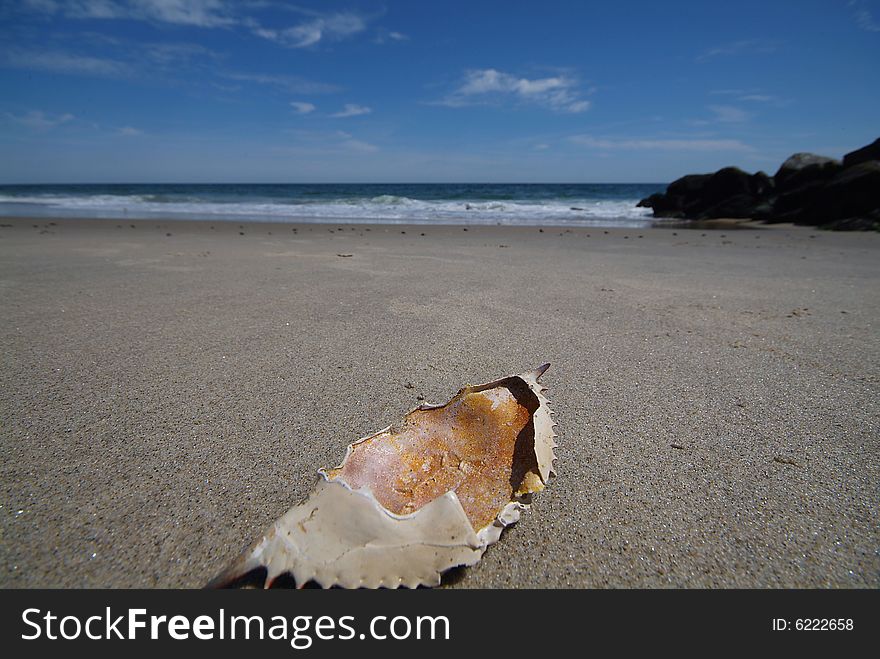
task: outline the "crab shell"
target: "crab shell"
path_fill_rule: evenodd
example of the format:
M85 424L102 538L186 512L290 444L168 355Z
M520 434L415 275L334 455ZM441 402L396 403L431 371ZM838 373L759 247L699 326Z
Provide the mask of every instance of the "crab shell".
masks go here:
M463 388L445 405L422 405L409 412L400 426L390 426L349 446L343 464L329 471L320 468L318 481L308 500L288 510L255 545L207 585L218 588L260 583L268 589L280 575L290 575L300 587L312 581L326 588L337 586L348 588L439 586L442 573L454 567L474 565L507 525L515 523L535 492L542 491L554 469L554 432L549 403L538 380L549 367L548 363L533 371Z

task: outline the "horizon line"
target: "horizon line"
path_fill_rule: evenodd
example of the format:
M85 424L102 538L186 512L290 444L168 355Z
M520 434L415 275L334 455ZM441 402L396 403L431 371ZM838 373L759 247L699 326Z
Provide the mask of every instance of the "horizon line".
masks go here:
M0 186L12 186L91 185L207 185L668 185L669 182L649 181L570 181L548 182L522 181L407 181L333 181L299 182L292 181L278 182L269 181L253 182L242 181L222 182L202 182L192 181L182 182L154 181L146 182L142 181L112 182L91 181L87 182L20 182L16 183L0 182Z

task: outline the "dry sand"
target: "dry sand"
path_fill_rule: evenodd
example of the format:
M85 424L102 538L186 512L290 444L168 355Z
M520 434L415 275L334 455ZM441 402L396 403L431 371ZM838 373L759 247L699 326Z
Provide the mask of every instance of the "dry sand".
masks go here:
M880 404L880 235L833 233L784 226L760 230L576 229L266 225L153 221L3 220L0 229L0 406L2 587L200 587L312 486L318 466L338 464L349 442L393 422L420 401L443 402L461 386L552 363L545 377L559 424L558 477L480 563L451 584L457 587L877 587L880 583Z

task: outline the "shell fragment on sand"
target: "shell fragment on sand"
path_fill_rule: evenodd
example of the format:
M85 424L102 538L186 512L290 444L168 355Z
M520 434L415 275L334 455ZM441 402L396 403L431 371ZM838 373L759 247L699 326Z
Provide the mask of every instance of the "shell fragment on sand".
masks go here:
M546 363L537 370L462 389L445 405L422 405L408 413L402 422L351 444L341 465L331 470L320 469L318 482L308 499L279 518L263 537L208 586L216 588L259 583L268 588L282 575L290 575L300 587L312 581L323 587L410 587L439 585L442 573L451 568L476 564L488 546L498 540L504 527L518 521L521 511L527 508L532 494L543 489L554 470L555 435L545 388L537 382L550 365Z

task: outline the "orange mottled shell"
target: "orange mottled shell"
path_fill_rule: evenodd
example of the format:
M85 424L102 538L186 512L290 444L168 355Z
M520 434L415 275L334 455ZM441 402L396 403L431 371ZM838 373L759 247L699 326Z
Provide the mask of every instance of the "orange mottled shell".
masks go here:
M307 501L288 510L261 540L210 585L225 586L242 583L250 575L262 573L263 584L268 587L282 574L290 574L299 586L313 580L323 586L359 587L436 585L446 568L477 563L487 545L497 540L503 527L517 520L531 493L542 490L553 469L555 441L548 403L537 380L550 365L544 365L535 371L464 388L445 405L424 405L407 414L402 422L352 444L339 468L318 471L322 479Z

